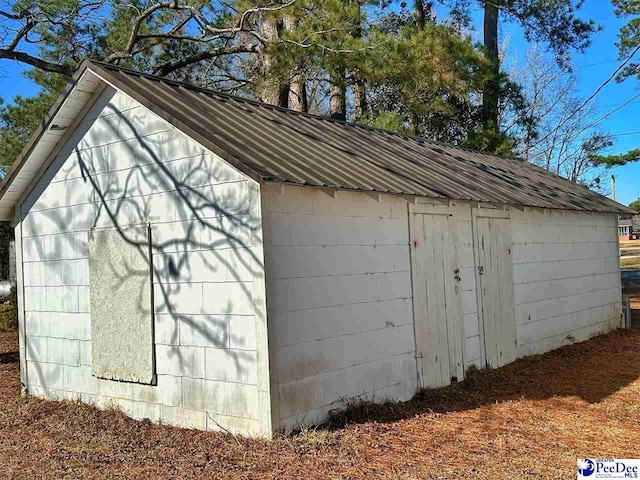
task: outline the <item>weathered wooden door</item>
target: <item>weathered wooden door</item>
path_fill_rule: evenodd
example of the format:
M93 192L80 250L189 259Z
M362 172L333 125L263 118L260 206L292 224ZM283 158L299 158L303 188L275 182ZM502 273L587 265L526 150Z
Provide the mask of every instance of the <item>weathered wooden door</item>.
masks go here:
M464 375L463 344L464 340L460 280L457 257L457 226L455 217L448 208L438 207L423 207L418 205L411 210L412 238L412 261L414 300L414 312L416 331L416 350L419 384L423 387L430 387L448 385L451 381L462 380Z
M475 232L474 239L480 304L481 326L481 334L483 338L485 362L487 366L494 368L502 366L515 360L517 355L515 310L514 305L510 225L510 220L507 212L497 211L492 213L474 215Z

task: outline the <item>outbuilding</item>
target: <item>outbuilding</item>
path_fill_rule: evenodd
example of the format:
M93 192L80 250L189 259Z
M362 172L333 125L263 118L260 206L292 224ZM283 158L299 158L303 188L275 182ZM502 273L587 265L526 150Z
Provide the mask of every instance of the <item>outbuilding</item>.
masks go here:
M630 209L525 162L493 156L404 135L295 112L88 60L84 63L0 185L0 219L15 222L22 383L26 393L54 399L78 399L104 407L112 405L135 417L186 427L268 436L273 432L318 422L347 398L407 400L421 387L436 387L463 380L469 367L500 367L520 357L543 352L621 328L621 291L618 255L618 215Z

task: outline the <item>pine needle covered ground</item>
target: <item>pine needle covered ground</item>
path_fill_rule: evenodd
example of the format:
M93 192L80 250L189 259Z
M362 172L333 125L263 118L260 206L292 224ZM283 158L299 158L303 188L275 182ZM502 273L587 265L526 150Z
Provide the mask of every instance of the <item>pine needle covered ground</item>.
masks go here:
M407 404L357 405L332 418L332 427L306 431L272 441L248 440L218 433L190 431L131 420L116 411L99 411L89 406L70 402L52 402L19 396L17 349L17 334L11 330L0 331L0 477L7 478L275 478L395 478L402 479L425 478L575 478L577 457L640 457L640 325L638 321L632 331L620 331L543 355L524 359L498 370L475 372L464 384L423 393ZM635 297L635 313L640 314L640 295Z

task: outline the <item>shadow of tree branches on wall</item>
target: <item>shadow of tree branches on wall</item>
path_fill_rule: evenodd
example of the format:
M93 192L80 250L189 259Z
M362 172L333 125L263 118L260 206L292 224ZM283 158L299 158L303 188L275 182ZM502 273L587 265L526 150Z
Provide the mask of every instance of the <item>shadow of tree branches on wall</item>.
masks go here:
M117 302L119 297L137 295L140 315L154 316L156 330L163 324L170 333L169 338L156 339L156 344L183 345L179 332L189 332L192 346L206 346L223 350L233 361L238 377L255 368L255 348L244 326L234 335L234 322L251 319L250 329L255 329L254 279L264 279L264 264L254 251L256 240L261 243L261 222L254 210L260 201L257 191L251 188L246 178L141 106L124 107L112 102L114 95L103 95L91 110L101 115L84 121L68 142L22 207L26 236L31 237L25 250L34 249L33 255L48 264L56 262L62 286L77 266L63 259L69 257L86 258L88 254L88 236L90 229L115 228L123 240L145 258L148 270L140 271L121 264L111 264L111 273L124 286L111 293L113 302ZM154 305L146 304L144 293L125 290L127 277L152 274ZM130 226L151 225L150 245L137 239ZM181 371L188 360L180 348L173 348L170 355Z

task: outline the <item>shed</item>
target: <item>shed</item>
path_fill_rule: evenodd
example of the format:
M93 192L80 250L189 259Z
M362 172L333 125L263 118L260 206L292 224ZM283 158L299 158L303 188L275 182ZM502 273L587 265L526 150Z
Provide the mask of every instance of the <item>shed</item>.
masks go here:
M319 422L347 398L407 400L421 387L436 387L463 380L469 367L499 367L523 356L539 353L605 333L622 325L617 220L626 207L529 164L394 133L295 112L88 60L83 64L0 185L0 219L15 222L22 383L27 393L48 398L73 399L121 408L131 416L181 426L267 436L278 430Z

